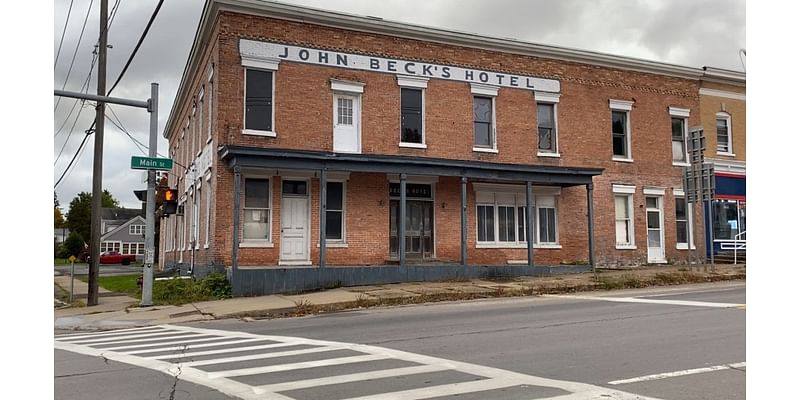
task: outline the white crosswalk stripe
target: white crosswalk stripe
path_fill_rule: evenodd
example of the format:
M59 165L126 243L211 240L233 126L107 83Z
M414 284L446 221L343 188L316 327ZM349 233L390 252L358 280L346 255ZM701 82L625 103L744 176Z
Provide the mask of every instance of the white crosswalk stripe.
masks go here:
M135 328L110 332L57 336L54 343L56 349L105 358L162 372L186 381L212 388L228 395L244 399L268 399L289 400L295 391L391 378L405 377L419 374L454 373L473 375L469 380L419 387L411 386L365 396L361 394L349 399L422 399L518 387L531 390L531 398L540 398L535 395L536 388L555 388L565 392L552 399L586 400L600 398L623 400L655 400L646 397L582 383L543 378L500 369L433 357L374 346L291 337L265 335L168 325L151 328ZM303 378L301 374L293 381L280 381L271 384L249 385L236 378L266 376L270 374L307 369L325 372L323 377ZM363 372L330 372L326 369L355 364L381 363L389 360L406 364L392 368L375 364L377 368Z

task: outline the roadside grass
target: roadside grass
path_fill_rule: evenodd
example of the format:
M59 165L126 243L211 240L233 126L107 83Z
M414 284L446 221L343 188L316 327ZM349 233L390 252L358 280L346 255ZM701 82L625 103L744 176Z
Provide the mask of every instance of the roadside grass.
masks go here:
M137 282L139 274L129 274L126 275L102 276L98 277L98 285L103 288L112 292L119 293L123 293L133 297L139 298L141 294ZM88 275L75 276L83 282L88 282Z
M172 278L164 280L155 280L153 284L153 305L180 305L195 302L231 298L231 285L225 276L221 274L211 274L204 278L197 280L192 279ZM137 299L141 299L141 290L138 285L138 279L141 274L128 274L126 275L102 276L98 277L98 285L106 290L117 293L122 293ZM75 276L84 282L88 282L88 276Z
M70 263L67 259L61 258L54 258L54 265L69 265Z

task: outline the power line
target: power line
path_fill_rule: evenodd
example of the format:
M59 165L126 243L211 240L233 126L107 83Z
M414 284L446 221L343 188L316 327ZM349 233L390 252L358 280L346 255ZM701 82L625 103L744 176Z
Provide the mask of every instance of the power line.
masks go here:
M134 58L144 40L162 5L164 0L160 0L155 9L148 22L147 26L146 26L129 58L119 76L115 82L112 86L107 95L111 93L121 80Z
M107 119L124 133L135 143L141 152L142 149L149 150L149 146L146 145L134 137L130 133L128 130L126 130L120 118L116 114L111 106L107 104L107 107L110 111L112 115L116 118L117 122L113 120L106 116ZM172 162L177 165L184 168L189 168L175 161ZM157 152L157 155L161 157L167 158L167 156ZM146 155L147 155L147 151L142 151Z
M68 81L73 66L76 58L77 53L79 49L85 29L91 10L93 4L93 0L91 0L88 8L86 16L84 21L76 48L71 61L70 66L68 70L67 75L62 86L61 90L64 90ZM54 112L58 107L61 100L60 96L57 101L55 108L54 106Z
M74 0L71 0L70 3L65 23L62 33L57 53L54 63L54 69L55 71L56 67L61 50L65 36L65 33L67 29L69 21Z
M56 188L70 169L74 162L76 160L87 140L92 131L88 130L87 130L84 138L75 154L70 162L56 183L55 182L54 188Z

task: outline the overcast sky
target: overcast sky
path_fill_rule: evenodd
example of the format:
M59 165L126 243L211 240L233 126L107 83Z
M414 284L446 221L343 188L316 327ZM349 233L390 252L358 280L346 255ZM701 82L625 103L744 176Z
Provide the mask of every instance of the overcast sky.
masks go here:
M285 2L441 28L640 58L695 67L710 66L743 71L743 62L739 50L745 47L745 0L640 0L482 1L474 0L402 1L340 0L335 2L320 0L286 0ZM160 84L159 153L166 154L166 142L161 135L174 99L203 7L203 0L166 0L131 66L111 96L143 100L149 97L151 81ZM58 51L70 4L68 0L55 0L53 58L58 57L54 73L54 88L75 91L81 90L88 76L94 47L99 37L99 0L93 0L90 12L90 0L74 0L60 53ZM103 186L126 207L141 207L132 191L145 188L144 173L130 169L130 156L146 154L146 149L141 149L120 129L106 120L103 174ZM115 82L156 6L158 0L121 0L110 29L107 74L108 89ZM71 161L94 117L94 108L87 103L82 107L76 100L54 98L54 115L53 184L57 182ZM67 210L69 202L80 191L92 192L93 137L90 137L73 165L56 189L63 210ZM118 117L122 127L141 143L148 144L149 116L144 109L111 105L110 118ZM96 93L96 69L89 85L89 93ZM88 10L88 19L79 47L78 40ZM117 0L109 0L110 10Z

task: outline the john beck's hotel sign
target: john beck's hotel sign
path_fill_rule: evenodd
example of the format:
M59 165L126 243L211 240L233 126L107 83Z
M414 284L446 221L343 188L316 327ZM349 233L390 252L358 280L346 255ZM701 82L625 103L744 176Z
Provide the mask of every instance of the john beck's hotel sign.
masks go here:
M249 40L241 39L239 45L243 65L256 68L277 69L280 62L287 61L353 69L419 77L451 80L505 87L556 93L560 92L560 82L557 80L488 71L445 65L361 55Z

